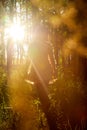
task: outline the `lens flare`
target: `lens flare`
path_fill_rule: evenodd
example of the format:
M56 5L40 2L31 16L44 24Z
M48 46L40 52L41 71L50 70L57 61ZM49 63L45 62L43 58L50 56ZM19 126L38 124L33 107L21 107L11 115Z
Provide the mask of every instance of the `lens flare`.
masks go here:
M24 29L21 25L17 24L15 24L11 26L9 30L9 32L10 36L14 39L12 40L23 40L24 36Z

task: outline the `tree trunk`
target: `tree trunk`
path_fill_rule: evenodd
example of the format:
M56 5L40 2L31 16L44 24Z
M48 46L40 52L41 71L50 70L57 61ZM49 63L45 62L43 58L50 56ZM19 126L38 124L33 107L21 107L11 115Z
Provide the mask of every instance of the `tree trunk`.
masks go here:
M47 119L47 120L49 127L50 130L59 130L57 126L57 115L55 109L55 108L49 106L51 105L47 92L45 90L44 86L39 82L36 84L35 85L37 89L40 101L42 106L43 112L44 112Z

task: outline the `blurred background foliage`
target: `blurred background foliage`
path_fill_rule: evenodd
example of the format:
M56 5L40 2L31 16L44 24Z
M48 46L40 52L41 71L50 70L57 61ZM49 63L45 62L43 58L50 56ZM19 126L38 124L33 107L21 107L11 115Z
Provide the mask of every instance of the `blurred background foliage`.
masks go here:
M36 89L31 85L27 84L24 80L25 79L29 62L28 57L28 51L27 49L32 41L33 30L36 25L44 24L48 28L51 42L53 46L54 54L55 59L57 68L57 81L53 84L48 86L49 90L49 97L51 101L51 105L55 107L55 111L58 117L58 126L59 130L86 130L87 128L87 79L87 36L87 1L85 0L28 0L30 1L24 0L1 0L0 3L0 130L48 130L49 128L44 114L42 111L41 106ZM10 38L9 33L7 31L12 23L15 23L15 21L20 23L24 26L25 30L25 35L23 41L16 40L16 42Z

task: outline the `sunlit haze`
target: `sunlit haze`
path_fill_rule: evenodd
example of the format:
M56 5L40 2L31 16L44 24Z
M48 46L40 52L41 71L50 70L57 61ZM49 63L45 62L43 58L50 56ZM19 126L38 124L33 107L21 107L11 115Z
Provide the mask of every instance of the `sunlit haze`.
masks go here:
M19 24L13 24L9 29L9 33L10 35L13 39L14 40L23 40L24 36L24 28Z

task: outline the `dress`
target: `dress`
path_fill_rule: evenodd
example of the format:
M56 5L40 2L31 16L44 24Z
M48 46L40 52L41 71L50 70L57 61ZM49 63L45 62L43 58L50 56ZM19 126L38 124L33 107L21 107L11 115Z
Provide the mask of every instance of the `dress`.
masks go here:
M54 60L53 59L52 49L50 44L46 42L47 43L43 43L42 41L40 42L31 43L29 47L29 55L31 63L31 69L29 75L29 79L33 81L33 82L37 82L39 81L44 85L48 84L49 82L52 78L53 73L52 66L50 61L52 60L50 59ZM55 61L52 61L53 62Z

